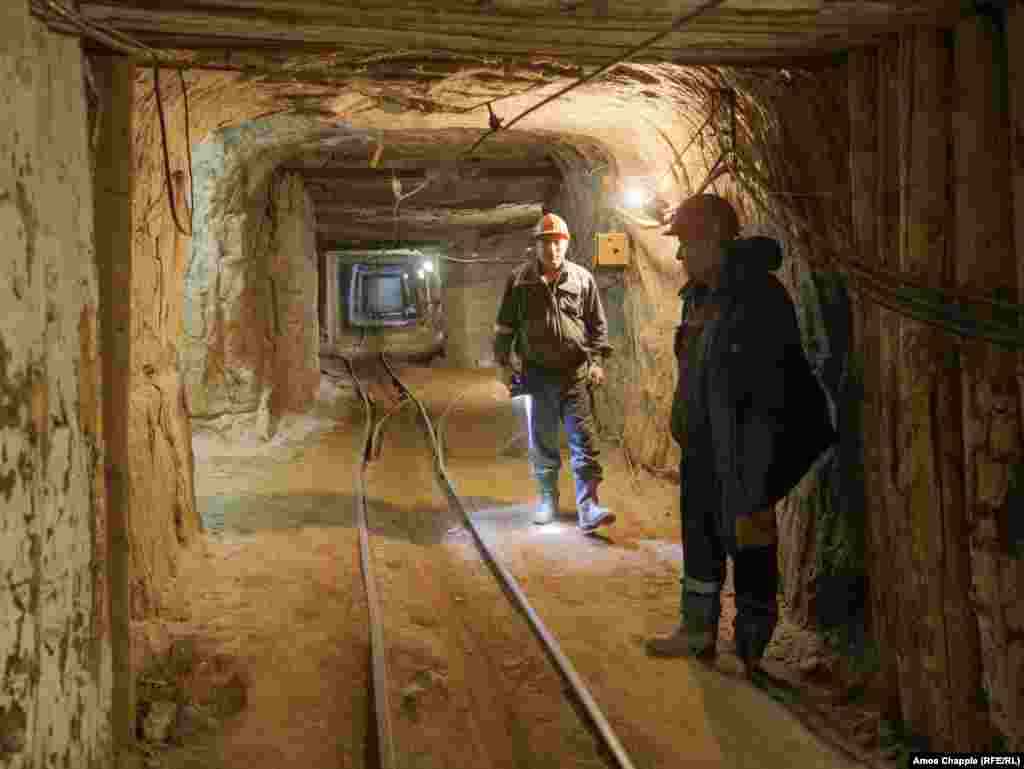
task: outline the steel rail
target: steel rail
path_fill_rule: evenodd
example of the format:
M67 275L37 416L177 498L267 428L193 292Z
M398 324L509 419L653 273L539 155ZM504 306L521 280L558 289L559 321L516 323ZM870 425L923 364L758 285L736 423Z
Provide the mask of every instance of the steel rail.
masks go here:
M394 406L377 421L373 431L369 451L367 455L368 459L376 460L380 458L381 448L381 443L380 436L383 431L383 427L389 418L395 415L411 402L407 400L402 400Z
M512 597L518 609L524 614L536 636L575 695L586 711L606 747L614 757L620 769L635 769L633 764L588 688L554 638L530 604L515 579L501 563L480 533L475 523L456 493L455 486L447 472L430 416L422 403L399 378L389 362L385 353L380 353L380 359L398 388L418 409L423 427L431 443L436 473L449 502L462 516L487 564Z
M365 418L362 451L355 479L356 514L359 533L360 561L369 613L373 687L380 762L382 769L398 769L395 752L390 716L387 670L382 630L380 602L372 569L366 508L366 468L372 449L374 432L372 403L356 374L353 366L347 357L342 356L344 363L364 405Z

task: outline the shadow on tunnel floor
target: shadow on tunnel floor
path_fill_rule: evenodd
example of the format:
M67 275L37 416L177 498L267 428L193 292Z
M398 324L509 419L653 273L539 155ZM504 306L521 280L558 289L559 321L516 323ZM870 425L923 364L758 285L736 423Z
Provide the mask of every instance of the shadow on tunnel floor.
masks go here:
M205 532L212 536L235 534L246 535L264 531L280 531L305 527L331 527L352 528L356 527L355 498L352 494L222 494L197 497L197 505ZM440 505L411 509L390 504L370 495L367 499L367 519L370 536L429 545L442 541L452 527L461 524L460 516ZM506 506L496 520L508 519L510 525L518 527L530 525L530 509L523 506Z
M279 494L271 495L249 494L226 494L197 497L197 505L205 531L214 535L228 532L248 534L264 530L290 529L305 526L330 526L351 527L355 525L355 508L353 495L331 494Z

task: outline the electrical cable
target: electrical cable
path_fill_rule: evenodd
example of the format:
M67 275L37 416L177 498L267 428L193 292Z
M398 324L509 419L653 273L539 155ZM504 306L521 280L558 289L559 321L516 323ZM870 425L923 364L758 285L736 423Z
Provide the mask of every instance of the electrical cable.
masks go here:
M970 318L961 310L952 310L950 299L987 306L1017 315L1024 313L1024 305L990 298L952 288L932 289L897 271L870 267L860 260L834 255L829 243L828 259L859 284L858 289L873 301L895 312L959 335L984 339L1000 346L1018 349L1024 346L1021 330L1011 324ZM30 10L45 21L52 21L55 17L78 30L80 34L131 57L152 62L154 73L154 88L160 121L166 189L175 227L182 235L190 236L178 218L170 176L170 166L165 119L159 85L160 60L170 61L166 55L111 27L94 23L55 0L31 0ZM492 134L503 128L507 129L534 111L621 63L678 29L693 18L721 4L725 0L712 0L681 16L666 30L644 41L617 59L584 76L508 121L492 121L492 128L475 142L465 155L471 154ZM192 173L189 106L183 71L179 64L178 70L185 102L186 142L190 183L190 203L194 211L194 181ZM728 172L738 179L744 174L730 167L720 168L725 156L723 151L701 186L701 191ZM758 190L762 195L782 197L835 198L835 193ZM447 261L466 263L521 263L526 260L488 259L462 259L444 256ZM716 113L712 110L682 151L684 153L697 141ZM934 294L938 300L910 296L889 284L897 284L927 294ZM464 111L490 105L493 99ZM901 190L915 185L896 185ZM888 296L888 301L882 301L880 293ZM426 186L425 182L408 196ZM661 178L673 168L672 163ZM396 205L396 240L398 210ZM731 116L735 130L735 113Z
M190 205L190 230L192 230L192 223L191 218L195 210L194 183L192 165L190 129L189 102L188 91L185 80L183 70L179 68L178 73L184 101L184 108L186 147L187 160L189 175Z
M53 0L33 0L29 8L45 21L49 20L46 14L47 10L75 28L84 36L92 39L133 58L152 61L162 58L159 52L110 27L102 26L87 20L80 14ZM38 10L41 6L45 10Z
M520 259L484 258L472 258L470 259L440 255L441 260L453 262L471 264L481 263L508 264L521 264L529 260L532 257L524 257Z
M939 289L927 286L905 274L894 271L869 267L862 261L839 255L831 243L807 227L804 232L824 249L825 259L845 275L851 288L879 305L900 315L962 337L983 340L1005 349L1024 350L1024 329L1010 323L971 317L965 308L957 308L954 299L963 304L984 304L994 309L1020 316L1024 311L1024 305L990 298L954 289ZM728 149L720 154L697 194L703 191L713 181L728 173L746 187L757 191L757 185L743 180L743 172L723 161L727 154ZM910 291L919 292L919 296L910 295Z
M507 130L513 125L534 111L583 84L595 78L615 66L622 63L672 33L677 31L685 24L709 10L723 3L727 0L708 0L697 8L681 15L668 29L654 35L628 51L620 57L603 65L593 72L578 79L562 89L525 110L510 120L490 129L477 140L464 155L470 155L490 136L502 129Z
M179 233L186 237L190 237L192 233L184 230L178 218L171 181L169 154L167 143L167 136L162 99L160 92L159 77L160 65L157 61L153 63L154 88L161 131L166 186L169 203L174 223Z
M681 159L697 140L711 122L715 115L715 111L710 109L708 114L704 121L692 136L683 149L678 152L673 151L677 158ZM666 169L658 178L654 185L656 190L666 175L676 167L677 163L673 162L668 165Z
M723 150L719 155L717 159L708 172L704 181L693 194L696 196L703 194L707 187L723 175L729 172L725 159L729 150Z

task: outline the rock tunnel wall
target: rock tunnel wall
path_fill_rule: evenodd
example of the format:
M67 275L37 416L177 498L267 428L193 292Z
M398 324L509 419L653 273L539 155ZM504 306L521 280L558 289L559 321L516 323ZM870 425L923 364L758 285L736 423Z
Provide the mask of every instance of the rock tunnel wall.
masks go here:
M907 316L905 302L897 312L866 303L856 314L856 330L864 367L866 472L871 493L866 512L873 623L887 676L899 682L899 710L909 734L922 735L943 749L1024 748L1024 613L1020 486L1022 450L1019 355L978 339L980 323L999 319L990 306L964 303L974 323L971 333L955 337ZM918 302L934 289L1020 301L1024 214L1022 180L1020 79L1024 72L1019 53L1024 42L1024 14L1018 5L1009 11L963 19L952 32L919 31L850 56L851 168L853 172L853 233L857 250L872 268L912 275Z
M268 194L270 230L267 234L269 306L272 327L273 353L270 359L267 374L271 389L270 412L275 418L286 412L303 412L311 406L320 381L317 254L313 205L298 174L289 173L272 177Z
M844 67L753 87L771 124L813 126L814 142L792 128L758 133L754 120L747 123L748 137L759 139L761 176L742 177L740 189L756 205L747 213L782 240L791 256L780 275L796 300L807 353L825 386L842 439L779 507L787 603L808 624L868 626L875 647L866 653L860 638L832 636L870 665L875 658L897 732L909 743L950 750L1021 749L1024 695L1018 467L1022 456L1018 357L976 338L946 334L923 322L922 307L877 291L877 275L893 271L912 281L902 295L921 303L933 290L960 291L990 299L1020 297L1022 176L1019 149L1020 105L1011 86L1024 72L1014 43L1024 32L1024 14L1016 10L964 19L953 31L918 30L850 54ZM974 323L999 317L976 302L970 305ZM868 282L849 265L852 258L879 272ZM849 122L837 121L845 103Z
M5 3L0 11L0 231L5 253L0 285L0 587L0 765L14 769L62 764L99 769L110 765L111 645L107 598L100 363L98 356L98 274L93 235L93 193L84 67L79 41L53 34L29 16L26 3Z
M225 430L247 422L263 437L272 437L276 421L287 411L301 411L310 406L319 380L318 282L314 210L300 176L293 173L274 173L234 151L248 133L259 130L258 123L217 132L199 146L193 162L196 169L196 233L185 278L181 359L190 417L205 428Z
M493 358L493 329L507 279L527 249L532 249L532 229L480 237L480 231L473 230L458 235L449 241L449 255L459 259L479 258L508 260L508 263L473 264L446 262L443 288L446 341L445 365L464 367L495 366Z
M152 70L138 69L135 95L133 165L135 173L133 201L132 359L129 437L132 463L130 480L132 617L139 618L160 614L165 605L162 594L176 571L179 549L192 542L201 524L195 507L193 460L187 387L180 371L188 366L180 341L186 317L184 284L191 260L193 238L203 237L203 217L196 216L194 236L191 231L189 168L185 126L185 105L181 80L163 71L160 81L166 131L161 130ZM186 76L190 113L189 138L197 146L220 126L241 121L267 110L267 97L250 83L238 83L233 76L206 75L201 77ZM177 228L170 208L164 164L164 143L168 154L175 209L184 234ZM197 210L204 197L198 187L195 192ZM224 89L231 89L231 99L224 99Z
M1019 564L1008 547L1019 431L1018 406L1006 404L1006 386L983 376L946 387L969 405L960 423L945 411L941 424L923 405L944 401L918 386L929 378L892 379L898 357L916 348L916 332L893 348L879 341L903 339L900 321L853 303L854 356L846 357L842 340L848 288L825 271L788 266L788 282L799 303L809 351L826 349L829 355L815 360L828 386L827 367L840 372L831 391L839 423L854 425L859 407L858 381L863 381L865 450L871 498L865 509L872 614L884 664L900 682L903 715L912 729L939 740L950 733L948 703L965 698L939 648L959 649L954 624L936 622L946 605L892 604L878 594L893 584L920 591L926 563L943 563L915 531L928 531L935 500L924 494L936 477L955 478L957 445L971 456L961 462L973 501L950 519L972 533L971 564L945 592L967 631L976 627L986 656L984 679L976 675L978 697L991 703L992 719L1005 741L1019 746L1020 697ZM190 245L176 230L168 212L151 76L140 75L137 119L136 284L132 297L140 317L134 332L132 422L137 473L133 467L132 506L142 520L132 533L139 598L137 613L158 608L157 591L173 571L174 552L195 530L187 415L177 364L184 292ZM650 229L608 218L591 226L580 212L568 215L573 232L620 227L631 235L636 261L622 276L601 277L617 352L609 367L610 383L597 397L602 420L636 460L654 469L672 471L679 454L665 428L675 380L670 338L679 314L677 291L683 277L672 260L672 242ZM894 226L893 210L908 211L906 221L951 222L949 206L939 215L913 197L900 198L900 180L912 170L899 166L897 115L914 115L912 63L929 50L903 39L876 51L878 109L888 110L879 118L871 117L850 133L855 158L872 158L863 168L854 163L854 201L867 207L854 217L860 249L885 264L898 263L903 234L923 231ZM588 131L620 173L658 173L675 159L666 138L678 149L697 127L681 115L692 94L675 89L680 114L651 113L659 132L639 120L612 119L581 98L523 124L563 133ZM799 605L798 589L809 583L810 564L823 564L822 499L841 493L837 482L825 496L821 476L814 476L779 510L782 522L790 515L797 531L786 538L787 598ZM252 85L235 83L232 78L204 75L192 87L193 138L206 138L216 127L257 115L267 107ZM766 214L760 231L781 236L790 255L820 263L822 245L785 215L799 204L781 197L746 209ZM170 78L164 82L175 197L183 208L185 160L180 92ZM713 159L699 145L687 154L684 172L675 174L675 202L703 179ZM817 140L806 142L791 160L811 165L847 151ZM975 116L963 86L938 114ZM366 128L396 127L403 117L370 110L359 118ZM634 90L654 86L611 73L608 80L621 79L621 98L641 103ZM926 460L939 443L955 458L941 474ZM461 117L415 115L417 126L456 124ZM964 246L987 252L1001 237L974 235ZM857 190L864 177L886 192L859 202ZM828 225L819 220L814 230L832 250L842 250ZM914 635L893 624L915 614L926 618ZM945 707L935 706L922 696L933 688L945 696ZM822 190L812 177L810 186L777 187L782 193ZM658 89L673 94L671 77L661 72ZM963 553L962 541L948 540L946 554ZM758 196L745 188L734 193L739 203ZM915 168L942 167L938 154ZM893 457L911 457L897 473ZM897 429L895 414L914 415ZM940 486L955 497L955 480ZM856 462L851 459L844 476L855 475ZM931 184L945 190L951 175ZM245 188L254 193L263 181L255 180ZM223 99L223 88L230 83L232 99ZM908 255L906 266L920 267Z

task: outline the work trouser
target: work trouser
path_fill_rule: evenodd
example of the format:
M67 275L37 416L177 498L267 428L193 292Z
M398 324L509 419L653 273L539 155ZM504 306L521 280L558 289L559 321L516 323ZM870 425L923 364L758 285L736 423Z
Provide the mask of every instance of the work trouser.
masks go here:
M562 462L560 448L560 426L564 424L569 444L571 465L578 487L583 483L602 480L602 468L598 461L599 453L596 432L596 425L592 411L587 379L587 364L564 372L541 369L527 363L524 368L524 389L531 396L528 400L529 459L534 477L542 484L557 480Z
M734 628L737 650L743 655L759 660L770 640L778 621L777 594L779 578L774 510L770 508L738 520L723 513L719 480L707 461L694 458L680 465L680 503L683 545L682 604L683 621L692 631L714 630L716 634L720 607L720 594L726 575L726 557L732 557L736 611Z

